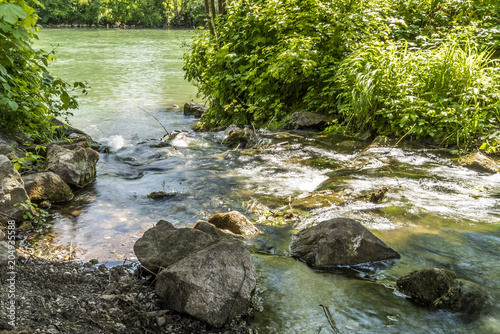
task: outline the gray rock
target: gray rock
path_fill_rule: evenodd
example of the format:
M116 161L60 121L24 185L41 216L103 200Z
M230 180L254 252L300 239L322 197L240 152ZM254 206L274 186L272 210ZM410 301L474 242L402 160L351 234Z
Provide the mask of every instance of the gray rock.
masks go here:
M464 156L458 159L459 165L463 166L472 170L483 173L495 173L499 172L500 168L494 160L485 155L480 152L476 152Z
M39 202L47 200L51 202L64 202L69 201L73 198L73 194L69 186L56 174L52 172L43 172L41 173L30 174L23 177L25 188L30 200Z
M226 234L215 226L206 221L200 220L198 221L197 221L193 227L193 229L201 230L202 231L208 234L213 236L216 239L227 236L227 234Z
M11 160L18 157L18 154L15 149L12 145L2 144L0 144L0 155L4 155L11 159Z
M291 117L290 121L285 125L286 129L298 130L303 129L312 129L321 130L327 127L328 123L332 122L334 118L332 116L328 115L309 112L295 112Z
M247 127L243 128L239 128L232 125L227 131L227 136L222 142L223 145L233 148L246 148L248 143L251 142L255 135L253 130Z
M12 256L9 260L9 244L5 241L0 241L0 267L8 265L8 262L12 260ZM18 255L17 251L14 250L14 260L17 260L19 256Z
M157 281L155 289L161 301L166 308L190 315L204 321L213 326L220 327L247 311L256 286L256 275L251 256L240 241L226 238L222 238L216 243L181 260L169 267L161 271L157 277Z
M417 304L433 310L444 309L466 313L470 316L477 316L489 303L488 296L485 290L475 283L463 280L457 280L455 273L445 269L433 268L416 271L398 279L397 283L397 287L399 291L408 296Z
M232 211L225 213L218 213L209 218L208 222L218 228L223 230L227 230L235 234L241 235L245 237L250 237L260 233L260 232L244 215L237 211Z
M201 118L204 113L209 109L209 107L196 103L187 102L184 106L183 111L184 115L189 116L194 115L196 119L197 118Z
M96 176L96 164L99 158L99 154L92 149L88 148L76 147L73 149L53 145L48 148L45 164L46 170L53 172L61 177L68 185L72 185L82 187L94 180Z
M5 222L12 219L12 220L21 221L24 213L29 212L33 214L32 208L27 208L20 205L15 205L18 203L24 203L29 200L28 196L25 190L23 181L20 174L18 172L13 166L12 162L4 155L0 155L0 221Z
M326 269L342 265L354 265L368 262L400 258L399 254L384 243L358 222L351 219L341 218L336 218L328 221L324 221L313 227L301 231L294 236L290 248L290 255L303 261L315 268L322 269Z
M198 229L184 228L176 229L172 224L161 219L154 227L146 231L142 237L134 244L134 251L142 266L152 272L157 273L161 268L165 268L173 264L183 258L210 245L214 242L214 237Z

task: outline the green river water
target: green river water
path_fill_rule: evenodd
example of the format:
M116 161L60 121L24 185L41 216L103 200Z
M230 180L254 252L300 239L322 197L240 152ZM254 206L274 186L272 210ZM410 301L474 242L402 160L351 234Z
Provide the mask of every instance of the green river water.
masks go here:
M56 46L58 61L50 66L52 73L68 81L88 81L91 87L89 94L80 98L81 107L71 119L73 125L87 132L109 149L109 153L101 153L96 181L78 193L74 201L67 207L56 207L50 233L45 237L60 245L77 245L82 251L77 257L83 261L96 258L111 265L128 259L134 261L133 243L159 219L166 219L178 226L191 226L199 219L206 219L217 211L234 210L246 212L251 203L259 202L269 206L283 198L305 195L319 187L337 190L348 189L355 193L374 191L384 186L392 187L380 204L352 200L344 205L318 208L286 225L258 225L264 233L252 241L262 252L253 255L258 275L258 294L262 307L249 326L259 333L333 333L319 303L328 306L340 333L500 333L500 175L481 174L456 165L445 152L403 145L393 149L380 146L363 153L340 143L344 138L327 138L318 134L303 132L280 141L272 134L267 135L277 142L289 142L275 148L251 154L233 152L220 145L224 133L189 133L186 138L174 141L170 147L153 148L150 141L166 134L160 125L141 108L156 116L168 130L189 130L196 121L170 106L196 99L196 89L183 79L182 64L183 43L191 38L193 32L184 30L42 30L36 46L48 50ZM401 254L401 260L388 263L347 268L332 273L318 272L287 256L292 234L303 228L333 217L349 217L361 222L382 240ZM432 312L415 306L394 289L395 281L405 274L428 267L451 268L459 277L481 284L489 293L491 306L479 319L469 321L459 314L444 311ZM165 201L152 201L145 195L163 189L177 192L177 196ZM257 215L248 213L250 218L257 219Z

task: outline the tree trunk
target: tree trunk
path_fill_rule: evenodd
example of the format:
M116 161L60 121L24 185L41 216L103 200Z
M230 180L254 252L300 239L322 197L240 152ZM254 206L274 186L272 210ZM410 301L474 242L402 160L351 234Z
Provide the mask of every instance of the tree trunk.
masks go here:
M225 15L226 13L226 0L218 0L218 5L219 15Z
M213 20L211 15L210 10L209 0L204 0L205 9L207 16L208 26L211 34L215 36L214 26L213 24Z

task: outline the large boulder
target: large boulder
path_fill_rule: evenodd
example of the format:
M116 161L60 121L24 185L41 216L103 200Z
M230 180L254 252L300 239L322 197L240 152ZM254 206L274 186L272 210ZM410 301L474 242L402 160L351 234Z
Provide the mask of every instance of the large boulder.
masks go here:
M159 221L156 226L146 231L134 246L134 250L142 266L153 272L158 272L155 289L162 303L166 308L190 315L204 321L213 326L220 327L234 318L248 311L250 301L256 285L256 275L251 256L249 252L241 241L227 236L208 222L200 221L196 223L194 228L181 228L177 229L170 223L166 221Z
M181 260L161 271L157 278L155 290L163 304L166 308L190 315L204 321L213 326L220 327L234 318L246 312L250 305L250 301L256 286L256 275L251 256L242 243L238 240L227 238L221 238L218 242Z
M209 107L196 103L187 102L184 106L183 111L184 115L189 116L194 115L195 118L200 118L209 108Z
M333 121L333 117L328 115L316 113L308 112L297 112L293 113L289 122L285 126L286 129L296 130L305 129L321 130L327 127L329 123Z
M94 150L90 148L85 148L77 146L72 149L70 149L56 145L53 145L48 148L45 164L45 169L59 175L67 184L79 187L83 187L95 179L96 175L96 164L99 158L99 154Z
M397 287L399 291L408 296L417 304L433 310L442 309L464 312L471 316L479 314L487 304L488 300L487 293L477 284L463 280L457 280L455 273L446 269L435 268L431 268L413 272L397 280Z
M4 155L0 155L0 221L5 222L11 220L22 221L24 213L29 212L33 214L32 208L21 205L15 205L19 203L23 204L30 199L29 198L25 190L23 181L20 174L13 166L12 162Z
M480 152L476 152L461 157L458 160L458 164L472 170L483 173L496 173L500 171L500 168L494 160L485 155Z
M341 218L336 218L328 221L324 221L313 227L305 229L296 234L293 239L290 248L290 255L303 261L315 268L322 269L332 268L336 266L347 265L354 265L369 262L400 258L399 254L375 236L358 222L351 219Z
M241 235L245 237L250 237L260 233L260 232L244 215L237 211L233 211L225 213L218 213L209 218L208 223L212 224L216 227L223 230L227 230L235 234Z
M39 173L29 174L23 177L23 179L26 191L31 201L35 201L39 202L47 200L51 202L64 202L69 201L73 198L73 194L69 186L56 174L52 172L43 172Z
M164 220L160 220L154 227L146 231L142 237L134 244L134 251L142 266L151 272L156 273L183 258L197 251L204 249L214 242L214 237L198 229L184 228L177 229L170 223Z

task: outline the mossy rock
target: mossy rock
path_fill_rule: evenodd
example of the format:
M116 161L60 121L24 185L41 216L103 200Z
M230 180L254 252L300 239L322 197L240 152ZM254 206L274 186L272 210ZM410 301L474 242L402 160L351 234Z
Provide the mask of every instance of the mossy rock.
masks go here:
M346 201L342 195L331 190L322 190L320 191L316 191L310 194L305 197L299 198L295 200L291 203L292 208L299 210L307 211L318 208L328 207L334 205L341 205Z
M458 280L455 273L449 270L437 268L431 268L416 271L398 279L397 284L398 290L411 298L417 304L428 308L432 310L444 309L459 312L463 312L470 316L476 316L483 311L488 302L488 295L484 289L475 283L463 280Z

